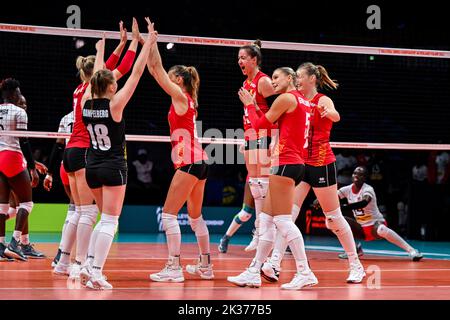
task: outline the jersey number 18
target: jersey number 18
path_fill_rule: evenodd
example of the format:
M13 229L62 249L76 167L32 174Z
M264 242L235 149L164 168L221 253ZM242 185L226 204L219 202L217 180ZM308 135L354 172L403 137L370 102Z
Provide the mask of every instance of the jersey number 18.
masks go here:
M108 136L108 129L106 125L100 124L96 124L93 128L92 124L87 125L87 130L89 131L93 148L96 150L100 149L102 151L108 151L111 147L111 141L109 137Z

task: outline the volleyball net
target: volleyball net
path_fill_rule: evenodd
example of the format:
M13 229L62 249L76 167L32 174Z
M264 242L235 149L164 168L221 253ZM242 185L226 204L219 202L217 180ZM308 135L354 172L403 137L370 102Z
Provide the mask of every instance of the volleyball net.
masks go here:
M450 132L447 125L450 118L449 66L450 51L364 47L262 41L263 62L262 70L269 75L279 66L289 66L295 69L302 63L308 61L325 66L333 79L337 79L340 85L338 91L326 93L333 99L342 119L335 127L332 137L334 148L376 148L442 150L449 150ZM21 88L29 104L29 136L54 139L59 120L72 109L72 92L79 82L76 76L75 60L77 56L95 54L95 42L105 33L108 40L106 54L110 54L118 43L119 33L110 31L60 28L22 25L0 24L0 77L5 78L11 76L21 81ZM243 109L236 93L245 79L237 64L238 48L253 41L238 39L226 39L167 35L161 34L158 39L163 62L166 68L176 64L193 65L198 69L201 79L199 106L200 136L209 129L218 129L223 137L204 138L203 143L239 144L243 141L236 137L227 137L226 129L241 128ZM125 111L129 141L169 142L167 116L170 100L146 71L134 95ZM169 51L166 46L167 42L174 45Z

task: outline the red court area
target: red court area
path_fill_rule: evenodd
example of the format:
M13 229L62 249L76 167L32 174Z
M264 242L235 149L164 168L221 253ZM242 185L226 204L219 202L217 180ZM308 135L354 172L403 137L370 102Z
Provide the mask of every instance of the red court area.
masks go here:
M413 262L406 258L397 258L365 255L362 260L368 274L363 284L347 284L345 280L348 274L346 261L337 259L336 253L313 251L307 251L311 266L319 281L317 286L297 291L286 291L279 288L282 283L289 282L295 271L295 265L291 256L285 257L280 283L269 283L264 280L261 288L239 288L226 281L227 276L236 275L244 270L251 261L253 254L244 252L242 246L231 246L227 254L218 253L215 245L212 246L212 257L216 279L212 280L199 280L185 273L185 283L156 283L149 280L149 274L163 269L166 259L166 244L148 244L136 243L118 244L114 243L104 273L115 288L111 291L94 291L81 287L79 283L68 282L67 278L53 274L50 265L52 259L32 260L28 262L0 262L0 300L28 299L73 300L119 299L128 300L311 300L330 299L345 300L354 299L358 300L399 299L405 300L450 299L450 261L424 259L419 262ZM197 253L196 244L183 244L182 249L182 258L183 266L194 261ZM36 246L50 257L57 249L57 244L41 244Z

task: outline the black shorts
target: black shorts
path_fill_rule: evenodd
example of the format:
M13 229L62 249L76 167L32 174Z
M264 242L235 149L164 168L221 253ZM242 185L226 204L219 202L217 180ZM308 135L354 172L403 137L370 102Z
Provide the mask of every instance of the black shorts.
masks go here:
M63 157L63 162L64 168L67 173L72 173L82 169L86 168L86 157L88 148L68 148L70 149L65 149Z
M87 167L86 170L86 180L88 185L91 189L95 189L100 188L103 186L119 186L127 184L127 173L128 175L127 169L123 169L99 168L91 168Z
M337 175L336 164L335 162L332 163L325 166L317 167L306 165L305 172L304 182L308 183L311 187L315 188L319 188L328 187L336 184L337 179L336 176Z
M192 164L181 167L178 169L180 170L194 176L200 180L206 180L208 175L209 169L209 165L203 162L197 162Z
M281 176L288 177L294 180L296 187L302 181L305 173L305 165L301 164L296 165L295 164L291 165L285 165L273 167L271 169L271 174Z
M271 141L271 137L267 136L263 137L262 137L256 140L245 140L245 144L244 146L245 151L261 149L269 149L269 148Z

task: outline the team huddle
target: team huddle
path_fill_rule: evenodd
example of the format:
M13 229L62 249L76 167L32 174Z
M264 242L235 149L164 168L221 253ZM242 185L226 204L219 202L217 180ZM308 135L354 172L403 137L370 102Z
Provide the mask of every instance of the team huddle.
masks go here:
M105 63L105 38L96 43L96 56L78 57L76 64L81 80L73 95L73 111L61 120L59 132L71 133L70 140L57 139L47 167L35 162L27 139L0 135L0 257L6 260L44 257L28 243L28 216L33 209L32 188L38 184L37 170L47 173L43 186L49 191L52 187L53 175L59 172L70 203L58 251L52 264L54 273L76 280L89 289L106 290L114 288L102 272L117 229L124 201L128 172L127 168L124 111L146 69L171 99L168 117L175 173L169 188L162 214L162 223L167 239L168 261L161 271L150 275L150 280L158 282L184 282L184 276L180 258L181 232L177 217L181 208L187 204L190 225L198 241L199 259L184 269L190 274L209 281L215 277L211 261L209 232L202 214L202 205L208 172L207 155L198 140L195 123L199 111L198 100L200 77L195 67L176 65L165 71L157 44L158 35L151 20L146 18L148 33L146 39L140 35L137 20L133 19L132 40L120 65L119 61L127 41L127 32L120 23L121 42ZM287 67L277 68L270 77L261 71L261 42L239 48L238 65L247 78L238 93L244 109L245 144L242 148L248 173L243 209L236 216L219 245L219 252L227 252L230 239L239 227L255 214L255 229L253 238L246 251L256 250L255 257L244 272L226 279L239 286L260 287L262 277L272 282L278 281L283 257L288 245L294 257L297 271L290 282L282 285L282 289L297 290L318 284L318 280L310 268L302 235L295 222L311 187L326 218L326 225L337 237L346 253L340 256L349 260L348 283L361 283L366 275L359 258L363 250L355 244L354 235L370 241L383 238L405 249L416 262L422 258L421 254L388 228L376 205L375 191L365 183L365 169L358 166L353 175L353 185L338 190L336 180L336 160L330 145L330 135L333 124L341 119L331 99L317 90L338 88L337 82L331 79L323 66L303 62L297 70ZM28 119L25 110L19 107L20 87L17 81L8 78L1 85L3 103L0 107L0 130L27 130ZM15 230L9 245L5 241L5 221L13 216L9 198L15 198ZM341 212L340 198L348 199L348 209L353 210L356 219L347 219ZM131 71L126 83L119 90L117 81ZM71 263L72 248L76 244L76 249ZM142 47L136 58L139 43ZM100 212L100 221L96 224Z

